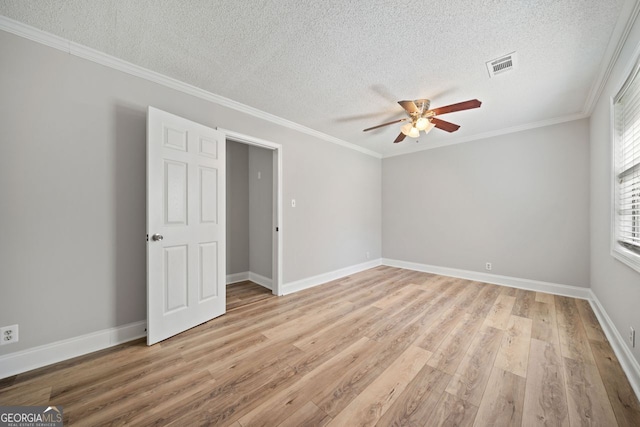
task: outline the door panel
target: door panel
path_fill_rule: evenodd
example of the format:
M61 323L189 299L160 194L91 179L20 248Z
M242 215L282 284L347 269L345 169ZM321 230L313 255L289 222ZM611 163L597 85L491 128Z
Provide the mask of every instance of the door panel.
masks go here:
M204 301L210 298L218 296L218 275L217 273L218 267L217 263L205 262L206 259L215 260L218 258L217 253L218 249L217 242L211 242L209 243L204 243L200 245L200 274L199 278L200 282L200 302Z
M164 182L165 196L163 202L165 214L165 225L186 225L187 217L187 164L179 162L165 161L165 167Z
M162 111L149 106L147 137L147 191L148 273L147 294L148 345L160 341L220 315L225 312L225 154L224 133Z
M201 202L200 217L200 222L217 224L218 200L217 190L218 186L218 178L216 169L200 167L200 185L201 193L200 198Z
M218 159L218 141L209 139L210 138L202 137L200 139L200 153L201 155L210 157L214 159Z

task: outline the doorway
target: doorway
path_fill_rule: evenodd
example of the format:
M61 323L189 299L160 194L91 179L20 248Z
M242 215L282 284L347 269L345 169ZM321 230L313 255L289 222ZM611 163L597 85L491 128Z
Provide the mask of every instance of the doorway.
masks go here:
M281 295L282 264L281 259L282 248L281 215L281 162L282 156L281 145L223 129L219 129L226 134L227 154L227 251L227 308L234 309L245 304L251 304L271 295Z

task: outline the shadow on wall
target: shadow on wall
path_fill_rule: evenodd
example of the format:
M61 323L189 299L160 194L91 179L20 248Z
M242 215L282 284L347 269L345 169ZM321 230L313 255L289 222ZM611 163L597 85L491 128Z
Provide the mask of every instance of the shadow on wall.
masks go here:
M112 196L114 210L112 218L115 223L112 228L115 232L112 242L105 242L105 244L112 244L114 265L113 277L115 309L114 317L116 326L146 319L146 145L146 127L147 115L145 109L131 105L116 104L114 109L113 126L113 157L112 162L113 192Z

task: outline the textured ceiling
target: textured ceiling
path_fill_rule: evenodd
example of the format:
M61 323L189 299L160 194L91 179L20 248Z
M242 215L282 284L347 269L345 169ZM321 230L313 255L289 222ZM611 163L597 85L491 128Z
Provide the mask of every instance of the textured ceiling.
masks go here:
M146 1L115 0L94 2L85 0L1 1L0 14L122 59L365 148L385 154L445 144L541 122L560 120L583 113L591 91L598 78L615 27L624 21L625 0L471 0L423 1L408 0L334 1L290 0L268 1ZM462 125L453 135L436 129L417 140L408 138L402 144L392 144L399 131L400 124L365 133L361 129L405 116L397 100L431 98L432 108L477 97L484 103L480 109L454 113L441 118ZM517 69L490 79L484 62L516 50L519 61Z

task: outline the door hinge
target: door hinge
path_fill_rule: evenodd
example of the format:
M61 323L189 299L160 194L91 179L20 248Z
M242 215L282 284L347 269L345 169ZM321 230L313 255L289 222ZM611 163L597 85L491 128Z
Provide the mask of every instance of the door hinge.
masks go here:
M150 235L146 234L146 239L147 243L149 240L149 236Z
M280 231L279 230L279 227L276 227L276 232Z

